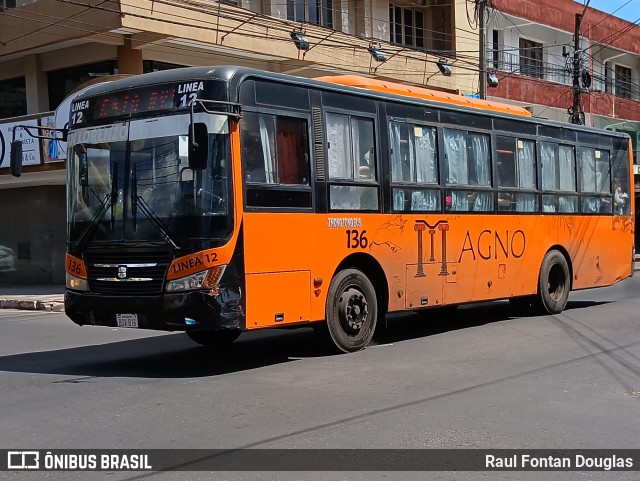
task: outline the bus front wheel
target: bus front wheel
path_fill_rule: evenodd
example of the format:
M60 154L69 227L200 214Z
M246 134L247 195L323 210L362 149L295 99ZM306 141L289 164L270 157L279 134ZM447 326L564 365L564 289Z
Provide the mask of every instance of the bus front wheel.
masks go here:
M208 347L224 347L234 342L240 336L240 331L230 330L225 330L223 331L186 331L186 333L191 340L201 345Z
M328 290L326 304L326 328L334 345L342 352L354 352L365 348L372 338L376 326L378 311L376 292L371 282L364 273L356 269L348 269L340 271L333 279Z
M538 294L538 304L542 312L548 314L557 314L563 311L566 306L571 286L570 277L570 271L566 260L563 254L556 250L552 250L546 254L541 267L539 279Z

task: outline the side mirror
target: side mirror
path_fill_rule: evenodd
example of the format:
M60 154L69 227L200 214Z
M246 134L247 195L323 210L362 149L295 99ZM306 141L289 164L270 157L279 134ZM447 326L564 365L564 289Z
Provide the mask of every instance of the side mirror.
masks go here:
M188 165L191 170L203 170L207 167L208 153L208 134L206 124L202 123L194 123L191 127L189 133L189 138Z
M11 141L10 152L10 172L12 176L16 177L20 177L22 172L22 159L23 153L21 140Z

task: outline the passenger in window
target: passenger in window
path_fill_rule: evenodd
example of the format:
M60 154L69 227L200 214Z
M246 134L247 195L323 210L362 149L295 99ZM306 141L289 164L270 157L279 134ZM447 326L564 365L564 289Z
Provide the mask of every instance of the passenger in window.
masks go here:
M245 174L247 182L262 183L266 183L265 166L263 153L259 141L247 141L244 151L246 170Z
M447 194L445 199L446 209L449 210L451 209L453 202L452 194L450 193L448 194Z
M559 203L558 196L543 196L543 212L548 213L554 213L559 211Z
M626 207L628 203L628 194L622 190L621 182L616 178L614 181L614 213L618 215L624 215L627 211Z
M373 156L372 154L373 150L373 146L370 149L366 151L363 157L363 160L360 165L358 169L358 178L361 180L373 180L373 169L371 164Z
M513 210L513 203L512 194L504 192L498 192L498 210L504 211Z

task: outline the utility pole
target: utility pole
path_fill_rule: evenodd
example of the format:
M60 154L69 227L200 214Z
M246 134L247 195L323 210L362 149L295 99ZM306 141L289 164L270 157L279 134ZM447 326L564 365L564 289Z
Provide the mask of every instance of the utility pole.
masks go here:
M573 103L569 110L569 119L572 124L584 124L583 112L580 109L580 101L581 87L580 83L581 73L581 60L582 52L580 48L580 28L583 15L576 12L575 17L574 46L573 67Z
M479 14L478 18L479 24L479 88L479 95L481 99L486 99L487 87L487 82L486 75L487 71L486 66L486 37L485 14L485 4L486 0L476 0L479 8Z

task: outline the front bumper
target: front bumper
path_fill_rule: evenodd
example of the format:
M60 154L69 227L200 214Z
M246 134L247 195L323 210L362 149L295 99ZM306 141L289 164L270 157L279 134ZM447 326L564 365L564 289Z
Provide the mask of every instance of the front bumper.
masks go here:
M197 291L149 296L135 296L109 295L65 290L65 312L72 321L79 325L95 325L117 327L116 314L137 314L139 328L146 329L169 331L235 329L241 330L245 329L245 318L239 289L221 288L218 295L213 296L204 291Z

